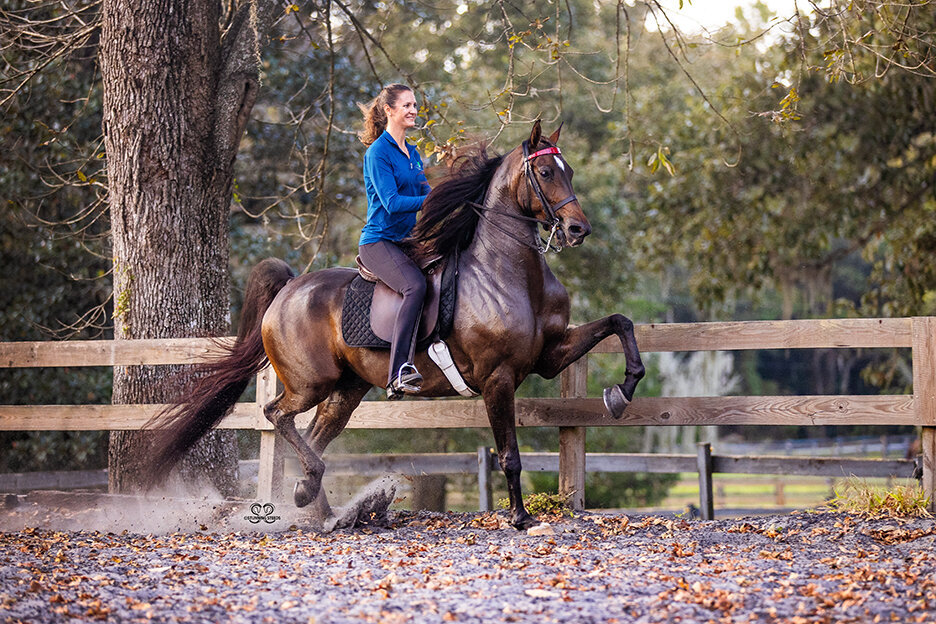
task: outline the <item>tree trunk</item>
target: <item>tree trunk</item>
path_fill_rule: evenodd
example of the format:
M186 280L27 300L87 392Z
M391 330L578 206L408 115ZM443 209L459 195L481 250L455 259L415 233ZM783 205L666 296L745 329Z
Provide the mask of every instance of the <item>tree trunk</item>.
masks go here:
M413 493L412 510L442 511L446 511L446 493L447 477L444 475L421 475L413 477Z
M419 475L413 477L412 486L412 510L446 511L446 493L447 477L443 475ZM424 432L419 436L415 437L413 443L413 451L418 453L447 452L449 436L445 430L438 429Z
M246 16L232 25L222 43L219 24L219 2L208 0L146 0L139 2L104 0L100 60L104 91L104 124L113 248L114 316L116 340L227 335L229 331L229 270L228 215L232 192L234 156L257 90L256 31L250 32L253 45L239 45ZM238 451L234 432L215 432L205 437L181 468L186 481L211 484L226 496L235 492ZM113 403L161 403L173 400L192 376L185 368L115 367ZM134 491L139 483L139 464L146 452L146 435L136 432L112 432L109 451L109 487L112 492Z

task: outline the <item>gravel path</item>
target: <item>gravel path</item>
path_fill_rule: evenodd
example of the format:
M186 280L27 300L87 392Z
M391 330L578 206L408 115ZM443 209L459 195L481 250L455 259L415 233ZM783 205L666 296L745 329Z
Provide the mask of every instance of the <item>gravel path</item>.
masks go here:
M835 513L808 513L703 522L651 517L587 514L571 518L550 518L546 535L533 536L507 527L504 514L446 514L390 512L391 527L342 530L326 535L285 523L293 519L280 517L266 533L221 522L222 531L203 524L165 533L113 532L27 528L0 533L0 622L67 622L95 620L121 622L296 622L309 623L380 622L797 622L936 622L936 523L932 520L866 520Z

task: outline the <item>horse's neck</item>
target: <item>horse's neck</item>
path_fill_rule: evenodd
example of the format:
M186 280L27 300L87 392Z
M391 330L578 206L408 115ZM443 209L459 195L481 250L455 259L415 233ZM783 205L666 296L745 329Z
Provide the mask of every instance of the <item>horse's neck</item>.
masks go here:
M465 253L474 260L477 267L495 277L498 282L515 288L519 284L534 280L540 281L548 269L543 257L536 249L538 237L536 224L499 213L514 212L520 214L518 206L499 205L489 198L485 205L499 212L485 212L485 217L479 219L474 238Z

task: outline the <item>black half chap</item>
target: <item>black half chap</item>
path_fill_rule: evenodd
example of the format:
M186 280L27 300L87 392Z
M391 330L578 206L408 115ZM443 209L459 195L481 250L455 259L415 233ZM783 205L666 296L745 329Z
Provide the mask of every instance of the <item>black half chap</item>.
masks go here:
M396 319L391 343L390 368L388 376L388 385L395 377L404 363L412 361L415 346L417 326L422 312L426 291L426 278L416 264L394 243L386 240L359 246L359 253L364 265L389 287L403 296L403 302Z

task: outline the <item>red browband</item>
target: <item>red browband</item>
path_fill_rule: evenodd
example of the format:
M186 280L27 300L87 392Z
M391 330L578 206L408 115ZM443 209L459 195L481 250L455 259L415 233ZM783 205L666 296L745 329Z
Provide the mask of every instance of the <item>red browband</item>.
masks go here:
M539 150L531 154L527 158L527 162L539 156L547 155L551 154L555 155L559 155L562 153L558 147L548 147Z

